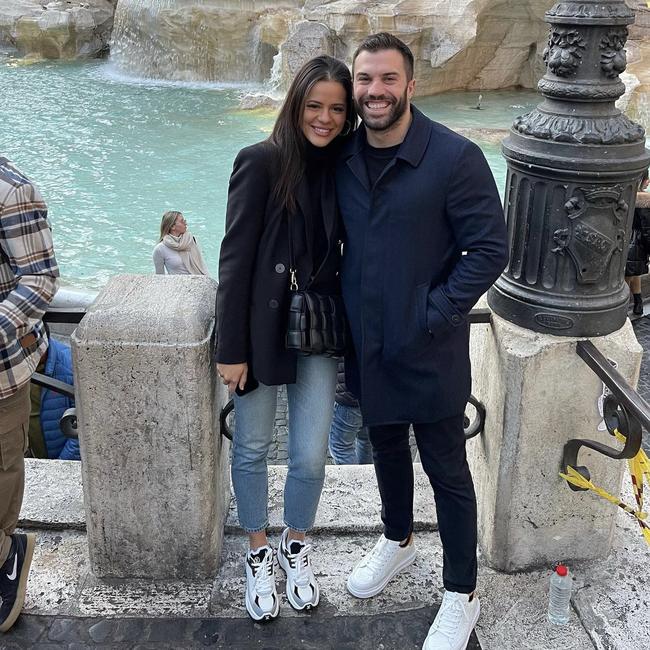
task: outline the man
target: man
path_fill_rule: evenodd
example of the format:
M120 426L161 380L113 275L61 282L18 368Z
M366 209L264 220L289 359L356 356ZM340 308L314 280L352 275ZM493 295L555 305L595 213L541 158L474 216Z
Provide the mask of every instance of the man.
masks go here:
M51 234L47 219L47 208L38 191L23 174L4 158L0 157L0 599L0 632L6 632L11 628L21 611L35 542L34 534L14 533L21 508L24 488L24 453L27 449L30 408L30 378L48 345L41 318L56 291L59 273L53 250Z
M346 362L347 386L359 397L364 421L369 431L382 506L383 536L349 576L347 588L355 597L371 597L382 591L393 576L413 562L415 554L412 532L413 472L409 444L409 424L413 424L422 464L433 488L444 555L443 580L446 592L423 648L430 650L465 648L479 614L479 600L474 595L476 584L476 499L465 453L463 412L470 393L469 328L466 317L471 308L498 276L507 263L506 231L502 207L491 172L478 146L427 118L410 103L415 89L412 53L404 43L388 33L369 36L359 47L353 59L354 97L363 124L345 148L337 174L337 191L346 232L342 273L343 293L352 333L354 353Z

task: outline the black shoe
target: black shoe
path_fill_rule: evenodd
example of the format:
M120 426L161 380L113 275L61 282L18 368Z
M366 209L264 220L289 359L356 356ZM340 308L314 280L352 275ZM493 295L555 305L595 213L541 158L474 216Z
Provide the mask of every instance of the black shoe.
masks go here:
M643 315L643 302L642 298L640 294L633 294L634 302L632 311L634 315Z
M0 608L0 632L6 632L13 626L23 607L27 582L35 544L35 534L20 534L16 533L11 536L12 543L8 558L0 569L0 597L2 601Z

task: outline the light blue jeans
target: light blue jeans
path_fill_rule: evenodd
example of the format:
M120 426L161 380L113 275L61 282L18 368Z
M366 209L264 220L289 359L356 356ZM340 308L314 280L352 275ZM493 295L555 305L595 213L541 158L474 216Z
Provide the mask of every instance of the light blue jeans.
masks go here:
M361 408L334 403L334 413L329 438L329 452L337 465L352 464L369 464L373 462L371 445L367 427L362 426Z
M328 436L332 417L332 405L335 393L337 360L320 356L298 357L296 383L287 385L288 405L288 471L284 492L284 524L295 531L304 532L313 526L324 480ZM277 386L268 386L261 383L258 388L243 396L234 395L235 415L231 471L240 524L247 533L260 532L268 527L268 481L267 456L272 442L277 404Z

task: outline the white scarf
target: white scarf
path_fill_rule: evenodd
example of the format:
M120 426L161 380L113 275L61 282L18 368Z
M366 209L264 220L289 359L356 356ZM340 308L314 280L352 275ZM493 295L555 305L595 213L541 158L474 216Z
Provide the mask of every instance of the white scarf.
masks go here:
M162 241L169 248L178 252L184 265L190 274L199 275L208 275L208 270L198 245L192 234L187 230L183 235L177 236L167 234Z

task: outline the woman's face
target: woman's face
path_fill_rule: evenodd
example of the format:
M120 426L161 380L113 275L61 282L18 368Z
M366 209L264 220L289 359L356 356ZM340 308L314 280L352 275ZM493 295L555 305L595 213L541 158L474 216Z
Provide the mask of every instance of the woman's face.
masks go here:
M343 85L335 81L319 81L312 88L305 101L301 127L306 138L313 146L324 147L331 143L342 131L346 120L346 93Z
M187 228L187 224L185 219L182 215L178 215L169 233L176 236L182 235L186 232Z

